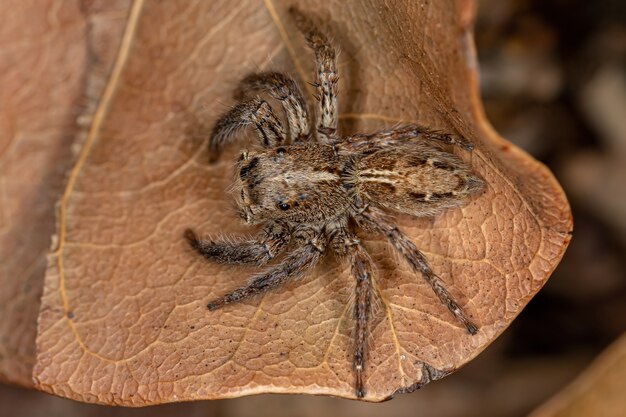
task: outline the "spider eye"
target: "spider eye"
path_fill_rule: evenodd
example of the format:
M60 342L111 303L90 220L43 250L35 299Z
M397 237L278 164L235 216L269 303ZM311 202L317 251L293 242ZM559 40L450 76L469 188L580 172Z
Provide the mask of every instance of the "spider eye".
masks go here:
M281 202L279 203L278 204L278 208L284 211L288 210L290 207L289 203Z
M286 150L284 147L280 147L276 149L276 153L281 155L284 154L285 154Z

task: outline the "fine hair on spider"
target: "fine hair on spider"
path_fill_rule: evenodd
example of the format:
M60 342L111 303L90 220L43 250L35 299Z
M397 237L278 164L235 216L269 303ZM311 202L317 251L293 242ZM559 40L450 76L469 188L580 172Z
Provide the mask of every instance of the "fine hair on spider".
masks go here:
M388 213L403 213L417 217L432 216L465 203L484 189L484 183L459 156L444 151L443 145L452 145L469 152L474 147L462 137L412 124L400 125L373 133L342 136L337 133L338 112L337 97L339 76L336 61L336 50L327 37L306 15L292 8L289 13L315 55L316 69L314 87L316 100L312 118L298 82L284 74L270 71L251 74L242 80L236 90L239 103L221 116L214 126L209 142L210 161L216 160L224 146L235 141L238 132L247 127L254 128L260 148L242 152L235 166L235 182L232 187L240 216L247 224L263 226L254 238L243 241L220 239L201 239L189 228L184 236L195 251L210 261L231 264L263 266L279 256L281 260L265 271L253 276L247 284L209 302L208 309L214 310L267 291L312 269L328 251L349 262L355 283L353 304L354 336L353 364L355 394L359 399L365 396L367 385L368 324L374 311L373 262L357 235L357 230L385 237L395 251L417 276L422 276L440 302L447 307L457 322L472 335L479 329L451 294L414 243L395 225ZM262 96L268 96L283 109L286 127L272 107Z

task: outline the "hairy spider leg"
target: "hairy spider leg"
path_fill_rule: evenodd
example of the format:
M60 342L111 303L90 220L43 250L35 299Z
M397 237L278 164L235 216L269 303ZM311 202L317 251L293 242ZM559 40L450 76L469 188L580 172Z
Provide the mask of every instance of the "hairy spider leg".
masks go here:
M190 228L185 231L185 237L192 248L198 253L207 259L218 263L235 264L251 264L261 266L267 263L273 259L284 250L290 239L290 234L287 227L278 222L270 222L265 226L260 234L256 239L240 242L230 242L222 240L215 241L211 240L201 240L197 236Z
M353 368L355 373L355 392L357 397L362 399L365 395L364 382L364 373L367 351L368 324L371 311L372 278L373 270L371 259L356 235L348 229L347 215L344 219L340 220L326 228L326 234L333 250L341 257L345 257L350 261L352 275L355 280L355 299L353 312L355 323Z
M377 210L369 208L358 216L356 220L361 222L365 228L377 232L386 236L396 251L401 254L414 272L420 273L444 305L446 305L455 317L467 330L471 334L476 334L478 329L476 325L469 319L464 311L447 290L442 280L436 276L430 267L425 257L410 239L394 225L387 220L382 213Z
M443 132L429 129L425 127L413 124L408 124L389 129L385 129L371 134L356 134L345 138L342 142L349 146L351 150L358 151L367 148L378 147L382 148L395 145L394 144L411 142L417 140L421 140L457 146L467 151L473 151L473 145L466 140L458 136Z
M358 240L354 239L352 244L348 247L348 254L351 264L351 272L356 281L355 292L355 298L354 317L356 322L355 337L354 367L356 379L356 394L358 398L363 398L365 394L363 377L366 358L367 330L370 312L371 294L371 286L372 266L370 258L364 248Z
M305 141L309 139L310 131L310 125L307 107L303 94L299 86L292 78L285 74L277 72L263 72L249 75L242 80L235 92L235 98L242 100L250 94L255 92L267 94L281 103L284 109L289 129L289 137L290 143L296 143Z
M256 129L258 139L263 147L268 148L277 146L285 142L286 135L280 121L274 113L270 105L260 97L256 96L245 100L234 107L220 118L213 129L209 143L209 155L211 161L215 161L224 145L233 140L234 136L242 129L253 124Z
M319 260L325 249L325 245L319 235L313 239L297 247L291 252L277 265L265 273L254 277L248 284L233 291L208 303L207 308L212 311L222 307L227 304L239 302L245 299L264 292L272 288L279 286L289 279L300 275L315 265Z
M337 101L339 76L337 70L335 49L329 41L327 36L318 29L310 18L304 15L298 10L292 7L289 11L292 15L295 21L297 27L303 34L309 47L314 51L317 65L316 82L312 85L316 88L317 110L317 124L316 128L319 140L326 143L335 141L338 121L338 110Z

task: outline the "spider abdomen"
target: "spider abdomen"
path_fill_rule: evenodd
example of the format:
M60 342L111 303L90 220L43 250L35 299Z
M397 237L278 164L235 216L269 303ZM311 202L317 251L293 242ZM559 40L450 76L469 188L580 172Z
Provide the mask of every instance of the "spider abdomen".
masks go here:
M359 160L356 181L359 194L372 203L393 210L418 216L431 215L444 209L457 206L469 195L482 190L484 184L461 159L436 147L423 144L411 144L380 150Z

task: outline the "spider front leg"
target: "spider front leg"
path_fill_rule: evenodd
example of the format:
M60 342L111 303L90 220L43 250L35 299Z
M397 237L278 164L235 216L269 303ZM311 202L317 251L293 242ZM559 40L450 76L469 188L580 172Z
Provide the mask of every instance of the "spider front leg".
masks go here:
M252 74L243 79L236 91L235 96L238 99L243 99L252 92L256 92L267 93L273 98L281 102L284 109L289 127L289 134L291 143L297 142L301 142L307 139L310 133L310 128L307 107L301 90L296 82L290 77L284 74L276 72L265 72L261 73Z
M365 228L386 235L396 251L401 254L414 272L420 273L444 305L446 305L459 322L465 327L470 334L476 334L478 330L477 326L468 318L466 314L445 287L444 283L435 274L430 267L425 257L418 249L412 241L393 224L388 221L380 211L370 208L355 218Z
M277 146L285 141L285 133L279 120L274 113L271 107L266 101L259 97L253 97L245 100L223 115L217 122L213 129L209 144L209 154L211 162L216 160L222 147L235 136L238 131L252 124L255 126L258 138L262 146L267 148Z
M208 259L217 263L240 264L247 264L264 265L280 253L285 248L288 243L290 238L290 234L286 225L278 222L267 223L257 240L235 243L223 241L201 240L197 236L190 228L185 231L185 237L192 248L198 253Z
M317 64L317 75L315 83L313 84L317 91L318 110L317 115L317 131L319 139L324 142L333 142L335 138L337 128L338 116L337 96L338 92L338 75L336 61L336 53L334 48L325 34L320 31L311 20L297 9L292 7L289 11L294 18L297 27L304 35L309 47L314 51Z
M227 304L238 302L255 295L265 292L270 289L279 286L290 278L297 276L314 266L318 261L325 250L325 246L322 239L317 235L303 245L298 247L286 256L283 261L262 275L256 276L246 285L231 292L208 303L207 308L210 310L215 310Z

